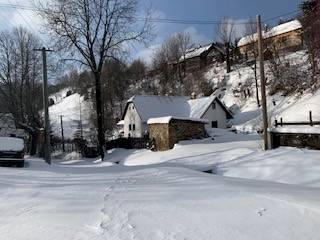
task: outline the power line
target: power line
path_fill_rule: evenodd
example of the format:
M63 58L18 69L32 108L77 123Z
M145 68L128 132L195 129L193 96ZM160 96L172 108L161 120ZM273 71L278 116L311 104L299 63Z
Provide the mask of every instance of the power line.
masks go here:
M32 32L36 33L40 32L34 28L26 18L28 18L31 22L32 24L32 20L26 14L22 14L20 10L21 10L20 5L12 3L11 0L7 0L11 3L8 4L0 4L0 8L3 7L8 7L15 8L17 12L17 13L26 24L27 26ZM42 34L38 34L38 36L43 43L45 43L46 42L41 35ZM17 26L20 25L20 24L15 21L14 21ZM15 27L11 22L9 23L14 27ZM23 10L25 6L21 6ZM31 11L31 6L30 9Z
M216 25L221 24L221 20L203 20L181 19L159 18L154 18L136 17L135 19L138 21L147 21L147 20L152 23L160 23L175 24L179 24L208 25ZM19 9L37 12L49 11L53 12L52 10L48 9L39 9L31 6L15 4L1 3L0 8L10 8ZM269 18L263 21L264 23L272 21L278 19L282 17L288 16L299 12L301 10L297 10L289 12L270 18ZM255 23L255 21L233 21L234 26L235 25L244 25L250 23ZM224 23L228 25L228 22Z
M24 17L23 14L22 15L17 7L16 11L17 9L17 12L22 19L35 34L37 32L29 23ZM11 3L12 4L11 0L7 0Z
M279 18L289 16L294 14L300 12L300 10L294 10L296 11L292 11L278 16L267 19L263 21L264 23L279 19Z
M14 28L15 26L12 22L7 20L8 18L9 17L4 14L2 13L4 12L0 11L0 15L3 19L3 21L1 21L1 25L2 23L5 27L6 30L6 26L8 28Z

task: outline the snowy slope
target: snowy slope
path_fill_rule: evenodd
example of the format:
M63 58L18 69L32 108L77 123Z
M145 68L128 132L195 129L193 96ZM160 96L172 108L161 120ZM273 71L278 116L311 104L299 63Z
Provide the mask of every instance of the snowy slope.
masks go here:
M221 94L223 102L235 112L233 123L238 130L246 132L253 132L260 128L262 119L261 114L261 109L257 108L254 80L254 73L250 66L236 65L231 73L226 74L223 66L215 66L209 69L205 75L207 79L216 85L224 85L216 93L217 95ZM289 96L283 96L279 93L272 96L267 95L268 117L270 126L273 124L275 119L279 120L281 116L284 121L309 121L309 111L313 111L313 118L316 122L320 120L319 102L320 102L320 90L315 93L306 92L301 95L297 94ZM291 53L282 57L292 65L296 65L302 67L308 67L305 65L306 59L305 51L298 51L300 52ZM251 97L246 99L240 97L234 94L233 90L236 89L241 85L249 84L248 82L252 84L248 87L251 91ZM267 78L272 78L268 67L268 63L265 64ZM261 95L259 91L259 95L261 99ZM272 103L275 102L276 106ZM259 69L257 71L259 74Z
M54 105L50 106L49 109L50 121L52 125L52 129L55 135L59 137L61 136L60 118L61 114L63 116L64 134L66 139L72 139L76 130L80 128L80 109L81 111L81 115L83 127L87 128L89 124L90 114L90 103L85 101L82 95L81 97L77 92L67 97L64 93L68 91L65 89L55 95L60 97L56 97L57 101Z

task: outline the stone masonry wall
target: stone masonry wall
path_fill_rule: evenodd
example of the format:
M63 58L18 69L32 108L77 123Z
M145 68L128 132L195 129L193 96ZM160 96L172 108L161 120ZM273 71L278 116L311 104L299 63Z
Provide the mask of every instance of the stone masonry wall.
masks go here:
M205 129L204 123L186 120L180 120L172 119L169 124L149 124L149 133L150 139L155 139L155 151L163 151L171 149L174 147L174 144L182 140L197 139L204 138L206 134Z
M149 131L149 138L152 140L154 140L155 148L154 150L159 151L164 151L170 149L170 145L169 128L169 124L150 124L148 125Z
M320 150L320 134L312 134L292 133L270 133L271 137L271 142L272 148L276 148L282 146L288 146L302 148L306 148Z

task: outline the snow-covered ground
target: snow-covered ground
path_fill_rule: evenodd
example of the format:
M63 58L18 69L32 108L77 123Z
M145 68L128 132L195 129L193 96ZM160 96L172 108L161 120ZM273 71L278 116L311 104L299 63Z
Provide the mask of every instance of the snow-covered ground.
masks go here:
M316 189L248 180L243 180L211 175L177 167L133 168L118 166L101 166L100 164L84 163L69 165L56 164L51 167L46 166L38 160L29 160L30 167L22 170L10 169L1 169L0 222L1 239L29 240L58 239L139 239L143 240L162 239L267 239L317 239L320 222L320 191Z
M237 134L220 129L213 129L211 134L214 139L210 138L201 140L183 141L175 145L174 149L163 152L153 152L149 150L131 150L117 149L113 150L109 156L109 160L113 162L119 162L126 166L137 166L150 165L154 167L183 167L200 171L208 171L212 170L216 174L231 177L270 181L275 182L291 184L297 184L309 187L320 187L320 158L319 151L314 150L300 149L288 147L284 147L266 152L261 150L262 143L258 135L251 135Z
M221 239L225 240L242 239L319 239L318 230L320 226L320 180L318 175L320 168L320 160L316 151L287 148L264 152L259 147L259 136L236 134L216 129L213 133L214 140L210 139L180 142L173 150L156 153L144 150L131 150L115 149L107 156L109 161L102 163L98 160L81 159L75 154L70 154L63 160L54 160L53 166L49 166L39 159L28 159L27 167L22 169L10 168L0 168L0 239L31 240L71 239L84 240L93 239L124 240L135 239L144 240L181 239L202 240ZM200 172L212 168L217 175ZM113 163L118 161L122 162L118 165Z

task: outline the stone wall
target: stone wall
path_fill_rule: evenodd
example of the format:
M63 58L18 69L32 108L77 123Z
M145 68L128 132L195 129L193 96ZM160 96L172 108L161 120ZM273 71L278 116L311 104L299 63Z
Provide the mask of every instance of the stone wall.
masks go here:
M169 124L158 123L156 124L150 124L148 125L149 131L149 137L151 141L154 145L153 150L158 151L164 151L170 149L171 149L170 141L169 128Z
M271 146L273 149L282 146L286 146L302 148L306 148L320 150L320 134L315 134L295 133L272 133L271 131L270 135L271 141Z
M183 140L196 139L200 139L205 137L206 133L204 123L188 120L181 120L173 119L168 123L148 124L149 129L149 133L150 139L154 139L154 150L159 151L163 151L168 150L173 148L175 143Z

